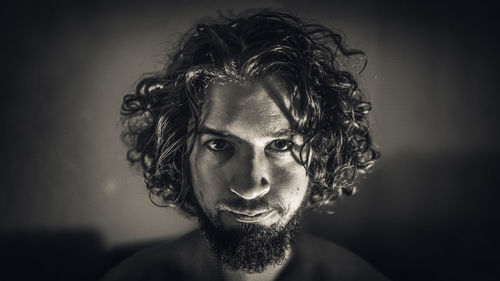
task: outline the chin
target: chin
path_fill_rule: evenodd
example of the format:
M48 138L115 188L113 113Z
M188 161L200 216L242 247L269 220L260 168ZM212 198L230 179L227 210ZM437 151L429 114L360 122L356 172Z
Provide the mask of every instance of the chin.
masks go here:
M267 268L285 263L287 255L287 250L294 244L296 235L300 230L302 212L299 210L285 223L281 220L269 226L256 223L245 223L225 224L219 215L211 221L204 213L198 216L201 227L204 232L211 250L211 253L216 262L225 268L234 271L244 271L250 273L262 272Z

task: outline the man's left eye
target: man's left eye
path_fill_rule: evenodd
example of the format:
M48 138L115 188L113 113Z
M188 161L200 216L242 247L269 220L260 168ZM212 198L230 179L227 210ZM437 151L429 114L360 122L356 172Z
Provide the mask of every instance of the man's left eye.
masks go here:
M291 141L287 140L276 140L272 142L267 146L267 149L275 151L280 151L280 152L284 151L288 151L293 145L293 143Z

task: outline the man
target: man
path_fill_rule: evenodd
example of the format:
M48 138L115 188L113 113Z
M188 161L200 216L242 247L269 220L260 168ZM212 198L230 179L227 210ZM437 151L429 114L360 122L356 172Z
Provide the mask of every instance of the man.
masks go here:
M386 280L383 276L361 259L332 243L299 233L301 216L305 210L320 210L329 207L340 195L353 193L356 176L366 171L378 157L370 138L366 116L371 104L364 100L353 74L346 63L350 57L364 55L360 51L348 49L339 35L322 25L308 24L291 15L270 10L246 12L234 18L221 17L198 25L183 36L163 71L141 80L135 93L125 96L122 108L126 128L124 138L129 146L128 159L133 163L141 163L153 203L177 207L185 214L198 218L201 229L172 242L139 252L108 273L104 280Z

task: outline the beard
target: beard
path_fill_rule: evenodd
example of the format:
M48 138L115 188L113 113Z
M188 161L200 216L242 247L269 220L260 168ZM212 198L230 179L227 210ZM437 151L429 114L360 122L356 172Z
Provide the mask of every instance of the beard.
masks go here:
M278 222L270 226L266 226L250 223L241 223L237 227L225 228L220 218L220 213L213 221L208 218L204 212L200 212L198 219L208 241L212 255L219 264L232 271L244 271L250 273L255 273L262 272L268 267L284 263L288 249L294 244L296 235L300 230L302 211L302 205L284 226Z

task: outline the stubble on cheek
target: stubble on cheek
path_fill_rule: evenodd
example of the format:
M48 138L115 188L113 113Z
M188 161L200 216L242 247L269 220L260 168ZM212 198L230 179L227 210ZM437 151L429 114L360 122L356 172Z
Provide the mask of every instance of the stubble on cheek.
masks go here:
M199 201L204 201L204 197L205 199L203 192L199 191L196 192L197 196L196 196L198 201L201 202Z
M205 200L205 194L200 190L199 190L194 193L196 193L196 197L195 195L199 208L199 212L203 213L198 215L204 215L208 220L213 221L214 217L214 215L207 206L208 203Z

